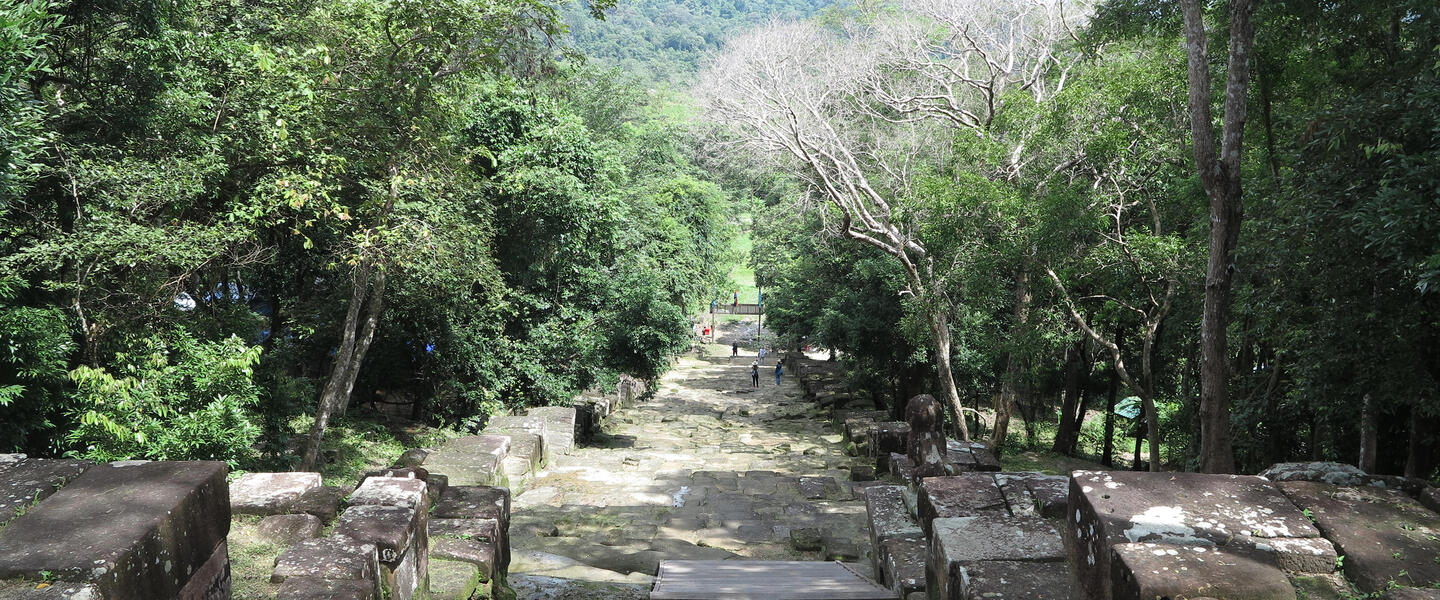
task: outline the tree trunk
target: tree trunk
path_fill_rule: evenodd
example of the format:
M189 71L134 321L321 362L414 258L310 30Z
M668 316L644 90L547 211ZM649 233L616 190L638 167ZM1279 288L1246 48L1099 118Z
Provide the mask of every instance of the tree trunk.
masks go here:
M997 455L1001 454L1007 437L1010 418L1015 405L1027 400L1021 396L1029 395L1021 379L1023 371L1022 359L1013 344L1007 359L1006 375L1003 380L1001 393L996 397L994 409L995 415L995 423L991 440L993 448ZM1032 298L1028 283L1028 271L1022 267L1016 274L1016 286L1014 292L1013 324L1011 336L1012 341L1022 336L1028 323L1028 316Z
M1114 448L1115 410L1120 382L1118 371L1112 362L1110 373L1105 416L1104 435L1101 463L1108 467L1114 467ZM1123 350L1123 338L1120 327L1117 321L1113 336L1118 347Z
M971 441L963 407L953 377L950 360L950 338L948 326L948 317L942 308L932 308L931 323L938 379L942 389L942 393L956 416L956 423L960 438L964 441Z
M1083 361L1081 343L1077 342L1074 348L1070 349L1066 362L1065 383L1060 413L1060 420L1052 447L1052 451L1067 455L1072 454L1078 434L1078 425L1075 419L1077 408L1079 392L1079 376L1080 366Z
M386 276L384 271L369 263L363 263L355 272L351 296L342 332L342 338L329 376L317 402L316 416L309 433L299 470L312 471L317 469L320 449L329 420L335 413L343 416L360 369L374 334L382 308Z
M1142 463L1141 456L1143 435L1138 423L1136 423L1137 428L1135 434L1135 444L1133 458L1132 470L1137 471L1141 471Z
M1360 447L1358 467L1367 473L1375 473L1377 467L1378 433L1379 418L1372 395L1367 393L1363 398L1362 403L1360 425Z
M1208 39L1200 0L1181 0L1187 52L1189 98L1188 103L1193 149L1198 174L1209 199L1211 225L1201 332L1200 469L1208 473L1234 473L1234 461L1230 424L1226 327L1229 321L1233 267L1232 254L1239 237L1242 215L1241 156L1254 29L1251 19L1253 0L1235 0L1230 3L1230 43L1221 140L1218 158L1212 124Z
M1410 409L1408 450L1404 473L1405 477L1426 478L1432 469L1434 456L1427 441L1426 431L1428 430L1422 410L1418 401Z

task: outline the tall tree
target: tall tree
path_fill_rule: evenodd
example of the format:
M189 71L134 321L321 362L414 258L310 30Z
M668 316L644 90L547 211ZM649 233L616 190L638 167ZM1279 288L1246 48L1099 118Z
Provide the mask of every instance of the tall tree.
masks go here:
M1255 32L1252 20L1254 0L1234 0L1229 7L1230 35L1224 106L1218 155L1212 118L1208 39L1201 0L1181 0L1188 62L1189 102L1193 152L1199 178L1209 199L1211 224L1201 334L1200 471L1211 473L1233 473L1235 468L1231 437L1227 332L1231 308L1232 279L1234 272L1233 253L1239 239L1242 216L1242 148L1246 114L1251 55Z

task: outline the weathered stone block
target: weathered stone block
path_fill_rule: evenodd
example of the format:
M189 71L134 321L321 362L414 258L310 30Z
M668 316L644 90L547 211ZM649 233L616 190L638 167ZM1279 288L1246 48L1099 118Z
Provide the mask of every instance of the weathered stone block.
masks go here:
M436 506L432 516L432 523L437 523L440 528L450 527L448 521L493 519L497 522L500 539L498 545L499 564L496 571L502 574L508 572L510 560L509 527L510 522L511 498L509 489L479 486L453 486L448 489Z
M230 514L226 482L227 467L221 462L157 462L129 461L93 466L0 532L0 579L18 577L39 579L43 571L63 581L95 584L105 598L175 598L221 547L229 530Z
M423 520L424 512L400 506L366 505L352 505L340 517L334 530L336 534L346 536L363 543L374 545L382 564L397 565L411 544L412 537L425 525Z
M421 448L413 448L405 451L395 462L395 467L408 467L419 466L423 464L426 457L432 450Z
M1318 462L1302 462L1276 463L1260 473L1259 476L1275 482L1286 481L1304 481L1321 482L1339 485L1363 485L1367 473L1354 466L1342 463Z
M870 457L886 456L891 453L906 453L910 427L908 423L902 422L883 422L874 424L868 431L869 440L866 446Z
M799 477L798 486L801 495L808 499L848 499L842 497L842 489L836 480L832 477Z
M368 580L348 580L324 579L309 577L294 577L288 579L280 586L277 600L378 600L375 582Z
M914 467L907 456L899 453L890 453L888 462L889 474L888 479L901 483L908 484L915 480L915 474Z
M324 523L331 523L338 515L345 498L350 494L352 488L345 486L322 486L309 489L299 497L291 508L292 513L301 513L316 516Z
M0 461L0 526L3 526L18 515L52 494L96 463L90 461L59 459L36 459L26 458L22 455L0 455L10 457Z
M438 600L470 600L481 597L481 584L488 579L477 566L465 562L446 560L433 560L430 565L429 577L431 598Z
M508 454L511 440L509 436L487 432L479 435L467 436L452 439L447 441L438 452L457 454L487 454L499 458ZM431 453L425 464L427 465L435 453Z
M202 565L191 575L189 580L181 590L178 596L179 600L230 600L232 592L231 568L228 551L228 542L221 542Z
M1421 491L1417 498L1421 504L1432 511L1440 513L1440 488L1431 487Z
M978 563L951 565L951 572L944 575L942 586L927 582L930 587L949 588L949 595L940 597L957 600L1069 600L1071 596L1069 573L1064 563L1043 563L1016 561L990 561Z
M997 484L1000 488L1012 513L1016 515L1030 514L1053 518L1064 518L1068 499L1069 478L1064 476L1055 476L1024 472L1001 472L994 475Z
M378 585L379 564L377 551L374 544L362 542L339 534L302 541L283 552L277 559L271 578L272 583L280 583L292 578L303 578L307 580L350 580L365 581L373 587L377 596L379 592Z
M1312 559L1325 543L1312 523L1270 482L1260 477L1187 473L1100 472L1076 471L1071 479L1065 538L1070 558L1083 598L1108 598L1110 594L1110 547L1118 543L1149 542L1199 546L1224 545L1229 552L1253 554L1262 559L1285 560L1297 566L1324 567ZM1290 542L1296 538L1310 540L1305 542Z
M273 515L266 517L257 525L256 534L260 539L273 543L288 546L303 540L319 537L323 528L323 524L319 518L313 515L303 514Z
M525 461L529 467L528 472L537 472L545 465L545 459L543 438L536 434L520 432L505 435L511 439L509 456Z
M289 513L293 505L304 492L322 485L320 474L311 472L283 472L279 473L248 473L240 477L229 486L229 498L232 512L236 514L273 515Z
M1334 543L1338 552L1345 555L1344 572L1363 592L1376 592L1389 588L1392 581L1401 586L1424 587L1440 584L1440 544L1435 541L1440 535L1440 516L1400 491L1367 487L1344 487L1312 482L1288 481L1277 485L1297 506L1308 510L1327 538Z
M938 518L932 523L931 550L938 558L947 562L1005 561L1010 560L1044 562L1065 561L1066 555L1060 533L1050 521L1039 517L1013 517L998 515L981 515L965 517Z
M577 421L576 412L573 407L553 406L537 407L529 409L527 416L540 418L543 422L547 445L553 454L567 454L574 448L577 431Z
M823 533L820 529L807 527L790 529L789 535L790 545L792 549L802 552L818 551L822 549L823 543Z
M428 510L430 503L428 497L428 483L422 479L391 477L369 477L351 494L349 502L352 507L369 505L402 507L412 511Z
M995 483L994 477L985 473L966 473L954 476L925 478L920 482L917 495L917 511L920 524L927 534L931 534L930 522L937 518L974 516L979 515L1009 515L1004 497Z
M876 550L872 555L876 571L881 572L881 558L879 550L885 540L894 539L923 537L923 532L918 524L910 514L905 499L906 488L899 486L876 485L866 487L864 491L871 543L871 547Z
M884 541L876 550L880 556L878 573L882 575L882 584L891 589L901 596L926 589L927 545L924 537L916 535L909 537L890 538Z
M429 455L425 466L434 474L444 474L451 486L495 485L503 487L508 483L504 474L499 467L500 458L493 454L485 453L469 453L441 450Z
M1240 600L1292 600L1296 597L1294 589L1284 573L1277 567L1263 559L1221 551L1212 546L1195 546L1147 543L1126 543L1112 546L1111 575L1114 600L1153 600L1157 598L1196 598L1207 597Z
M851 481L863 482L874 481L876 477L876 472L875 467L871 465L858 464L850 466L850 477Z
M473 565L478 569L482 581L489 581L492 575L498 558L497 547L498 542L494 537L489 540L473 539L434 538L430 550L432 559L442 559L467 563Z

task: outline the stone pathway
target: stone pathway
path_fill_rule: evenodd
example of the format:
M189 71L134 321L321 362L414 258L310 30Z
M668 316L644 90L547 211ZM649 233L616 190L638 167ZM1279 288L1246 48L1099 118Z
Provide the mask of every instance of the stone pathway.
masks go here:
M847 475L853 459L843 453L838 435L803 394L788 372L780 386L775 386L773 357L762 368L761 387L751 387L749 369L754 353L731 359L727 338L707 347L708 356L688 356L659 383L655 397L610 416L600 438L561 457L514 500L511 532L514 559L510 581L521 598L645 598L658 562L669 559L857 560L868 541L864 501L856 499Z

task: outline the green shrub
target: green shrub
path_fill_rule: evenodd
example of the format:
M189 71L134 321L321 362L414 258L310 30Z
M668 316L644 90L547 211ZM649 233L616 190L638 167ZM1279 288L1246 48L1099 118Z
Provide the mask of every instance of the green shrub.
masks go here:
M67 434L67 441L81 448L70 455L100 461L128 459L174 460L222 460L237 468L254 457L253 445L260 432L250 409L258 402L260 389L253 380L253 368L260 357L260 347L250 347L236 336L217 342L199 341L182 330L167 336L153 336L139 341L138 351L117 354L113 362L117 373L84 365L69 372L74 385L70 411L76 427Z

